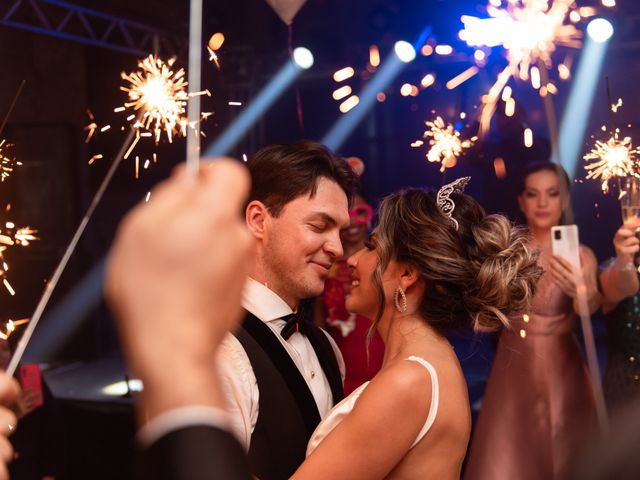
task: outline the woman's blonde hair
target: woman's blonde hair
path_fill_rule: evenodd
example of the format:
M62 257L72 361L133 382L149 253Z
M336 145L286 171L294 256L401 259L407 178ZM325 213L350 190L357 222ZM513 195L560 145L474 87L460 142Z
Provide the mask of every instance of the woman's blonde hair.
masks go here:
M409 264L417 270L424 285L424 294L419 306L419 313L431 325L440 331L471 326L476 330L495 330L509 324L509 315L526 310L534 293L541 271L537 264L537 255L529 246L528 236L523 229L513 226L503 215L487 215L474 199L461 193L453 193L450 197L456 205L453 215L459 226L457 230L436 204L434 193L419 189L409 189L388 196L381 203L379 211L379 223L376 233L376 247L379 257L373 276L373 283L378 295L380 306L374 325L380 320L385 306L385 298L382 286L382 275L391 260Z

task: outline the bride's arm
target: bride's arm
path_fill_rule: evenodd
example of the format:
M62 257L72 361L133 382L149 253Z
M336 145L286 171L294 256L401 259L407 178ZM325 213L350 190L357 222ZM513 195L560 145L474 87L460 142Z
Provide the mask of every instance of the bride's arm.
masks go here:
M294 474L293 479L325 479L329 478L373 480L386 477L407 453L425 423L431 404L431 379L423 367L412 362L401 362L380 372L364 390L350 414L325 438Z

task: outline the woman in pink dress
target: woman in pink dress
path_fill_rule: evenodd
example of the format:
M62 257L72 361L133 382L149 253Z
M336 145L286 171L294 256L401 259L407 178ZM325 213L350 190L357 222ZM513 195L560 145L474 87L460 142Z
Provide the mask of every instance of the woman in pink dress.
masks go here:
M533 480L560 478L585 437L595 426L595 410L588 373L573 332L577 312L576 289L576 273L569 263L551 254L551 226L567 223L565 216L570 215L569 179L562 168L552 163L533 164L524 176L518 202L531 234L531 243L540 251L539 264L545 271L539 282L530 312L512 320L511 327L502 332L473 436L464 480L508 479ZM596 279L597 263L593 254L586 246L581 246L580 256L591 311L596 311L600 302Z

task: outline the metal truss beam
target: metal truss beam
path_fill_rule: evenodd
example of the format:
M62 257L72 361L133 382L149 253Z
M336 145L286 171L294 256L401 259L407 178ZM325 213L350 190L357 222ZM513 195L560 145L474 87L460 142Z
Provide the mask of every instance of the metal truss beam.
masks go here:
M160 54L175 54L185 46L185 39L146 25L110 15L88 8L72 4L59 0L11 0L0 2L8 7L4 8L0 6L0 24L95 46L143 56L153 52Z

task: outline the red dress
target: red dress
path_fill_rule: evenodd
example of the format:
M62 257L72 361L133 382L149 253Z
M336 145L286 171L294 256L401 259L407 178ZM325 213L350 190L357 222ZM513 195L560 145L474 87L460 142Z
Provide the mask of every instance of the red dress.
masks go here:
M351 273L346 261L342 259L337 261L333 266L325 283L324 293L322 298L325 308L327 329L339 347L344 358L346 369L344 388L345 397L363 383L372 379L381 367L384 354L384 345L378 333L374 332L367 354L366 340L371 321L363 316L347 312L345 305L345 298L349 294L351 286Z

